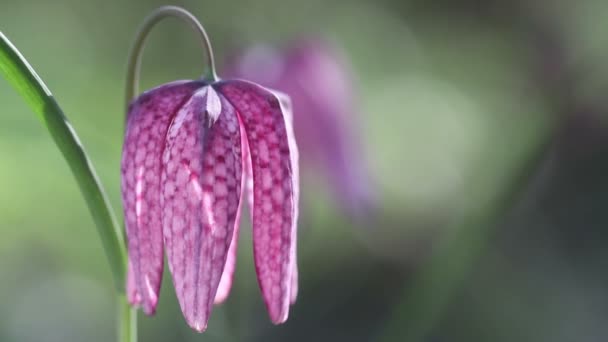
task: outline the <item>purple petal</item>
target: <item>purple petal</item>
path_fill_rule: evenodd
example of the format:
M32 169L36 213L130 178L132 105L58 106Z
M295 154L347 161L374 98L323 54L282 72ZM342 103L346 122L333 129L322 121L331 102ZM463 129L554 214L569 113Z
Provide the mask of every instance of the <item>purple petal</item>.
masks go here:
M329 43L318 39L308 39L295 44L288 53L289 70L285 70L283 81L285 89L279 88L292 96L298 112L295 119L299 142L308 153L308 161L316 161L326 174L334 196L344 212L355 218L364 218L372 213L376 205L376 200L371 177L361 143L363 141L358 124L358 112L353 88L354 80L346 58Z
M249 154L249 148L244 127L240 124L241 145L242 155L242 171L241 190L239 206L236 217L233 238L228 253L228 257L226 263L216 295L214 304L219 304L223 303L229 295L233 282L234 273L236 268L238 239L239 234L240 218L241 210L244 196L247 195L249 207L249 212L252 213L253 203L253 184L251 166L251 160ZM228 106L233 106L223 97L221 97L222 103Z
M130 304L136 306L140 306L142 302L142 298L139 294L139 291L135 280L135 276L133 270L132 262L129 260L127 270L127 284L126 288L127 294L127 298Z
M299 151L296 145L296 141L293 126L293 120L294 120L292 103L288 95L278 91L274 91L274 93L280 101L281 106L286 123L286 129L290 150L290 156L292 165L293 183L294 201L296 204L296 208L294 222L297 222L297 214L298 216L297 205L299 202L300 193L299 180ZM295 223L292 227L293 246L292 251L292 271L290 295L290 303L293 304L296 302L298 291L298 278L297 255L297 231Z
M187 99L195 88L201 85L197 82L180 81L168 84L146 92L136 99L129 110L121 164L121 187L129 255L127 287L128 300L133 305L141 306L147 315L155 314L163 269L163 249L159 192L160 180L160 158L164 144L166 131L175 112Z
M295 234L297 215L298 186L297 181L297 151L290 118L284 116L279 99L272 93L264 88L245 81L226 81L217 86L221 93L234 105L245 128L250 149L253 175L253 222L254 256L258 280L271 320L276 324L284 322L288 316L295 263Z
M230 244L226 261L217 290L214 301L214 304L218 305L224 302L227 298L229 294L232 287L234 274L236 267L237 254L239 230L240 212L240 208L239 206L238 214L235 221L236 223L234 227L232 240Z
M198 90L178 112L167 134L166 148L163 154L161 199L165 244L176 293L183 313L189 325L198 331L205 331L226 261L238 212L241 189L241 146L238 120L233 107L220 102L220 98L213 88L209 86Z

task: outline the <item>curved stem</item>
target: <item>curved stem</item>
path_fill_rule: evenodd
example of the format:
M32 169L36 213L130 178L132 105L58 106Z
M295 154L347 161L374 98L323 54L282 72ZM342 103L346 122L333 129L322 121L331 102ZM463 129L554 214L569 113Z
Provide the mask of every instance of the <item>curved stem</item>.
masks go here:
M130 102L138 91L138 82L141 65L141 57L145 41L150 32L155 25L163 19L169 17L174 17L179 19L190 25L199 35L207 52L207 67L203 77L212 81L216 81L217 77L213 52L208 35L203 27L196 17L186 10L182 8L174 6L164 6L157 9L145 19L137 34L135 41L132 45L128 60L126 85L125 100L125 108L127 109Z

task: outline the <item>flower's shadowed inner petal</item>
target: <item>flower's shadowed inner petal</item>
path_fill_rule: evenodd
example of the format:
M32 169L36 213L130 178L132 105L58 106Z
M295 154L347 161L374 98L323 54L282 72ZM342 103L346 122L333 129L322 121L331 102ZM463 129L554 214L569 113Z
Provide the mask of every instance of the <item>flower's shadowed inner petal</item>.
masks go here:
M271 320L276 324L284 322L287 318L292 297L292 283L296 280L294 276L295 262L295 231L297 216L297 150L293 135L291 119L284 116L279 99L272 93L264 88L245 81L226 81L215 85L223 96L234 105L245 128L250 151L253 176L253 222L254 256L258 280Z
M241 182L241 191L238 211L234 229L233 239L230 246L226 263L216 295L215 304L221 304L226 300L230 292L233 282L234 273L236 269L239 230L242 206L244 201L244 196L247 196L250 211L248 212L252 213L253 203L253 187L251 165L251 161L249 155L249 149L245 131L243 126L239 121L241 141L242 161L241 166L243 171ZM234 110L231 105L224 97L220 97L223 106L227 106Z
M236 269L237 253L239 232L240 210L239 210L234 228L232 242L231 240L226 261L214 300L214 304L218 305L224 302L227 298L231 290L233 281L234 273Z
M163 269L163 250L160 201L160 158L164 145L166 132L177 109L181 107L196 88L201 86L201 82L181 81L168 84L151 90L138 97L131 105L129 110L121 163L121 186L129 255L127 287L128 300L131 304L141 306L146 314L153 314L156 309Z
M198 331L205 330L226 261L238 212L241 189L241 145L238 120L233 108L208 99L211 93L216 96L214 88L206 87L197 91L178 113L171 125L167 134L162 166L161 197L163 228L166 249L177 296L183 313L189 325ZM220 109L216 118L210 117L209 112Z

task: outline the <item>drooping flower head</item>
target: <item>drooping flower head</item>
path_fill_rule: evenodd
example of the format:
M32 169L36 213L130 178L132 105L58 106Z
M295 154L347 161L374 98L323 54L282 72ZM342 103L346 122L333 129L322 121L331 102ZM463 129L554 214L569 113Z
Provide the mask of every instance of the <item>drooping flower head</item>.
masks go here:
M297 294L296 231L298 196L297 148L294 139L288 98L261 86L244 80L214 80L213 64L211 59L211 76L206 79L172 82L144 92L129 105L121 166L122 190L129 257L127 291L129 301L150 315L155 313L163 271L163 256L165 251L180 307L189 325L198 331L205 330L213 304L223 301L229 292L233 277L240 212L244 196L250 198L253 227L254 258L259 285L272 322L281 323L287 319L290 304L294 302Z
M353 83L347 60L334 46L324 39L316 37L308 37L294 41L283 49L261 44L255 45L229 58L224 71L227 76L248 79L288 94L293 102L294 128L304 167L314 166L325 174L336 201L343 211L354 217L360 217L372 211L376 205L376 196L373 191L373 184L367 167L357 123L358 112L353 89Z

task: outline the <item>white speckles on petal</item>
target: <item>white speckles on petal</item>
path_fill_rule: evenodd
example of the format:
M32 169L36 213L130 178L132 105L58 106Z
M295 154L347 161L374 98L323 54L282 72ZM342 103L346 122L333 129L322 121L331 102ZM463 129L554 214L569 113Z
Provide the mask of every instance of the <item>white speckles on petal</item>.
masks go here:
M228 193L228 191L227 184L222 182L218 182L214 184L214 193L219 196L222 197L226 196Z
M260 171L261 185L264 190L269 190L272 188L273 182L273 178L270 171L271 170L265 169L261 170Z
M258 147L258 156L261 162L266 163L270 162L269 161L269 156L268 145L266 141L264 140L260 140L257 147Z

